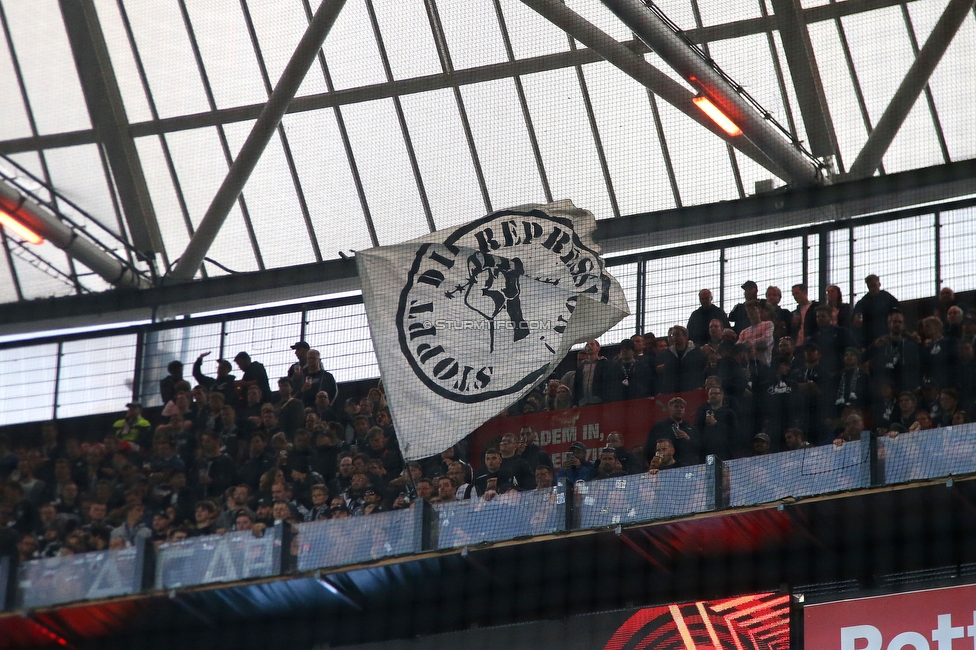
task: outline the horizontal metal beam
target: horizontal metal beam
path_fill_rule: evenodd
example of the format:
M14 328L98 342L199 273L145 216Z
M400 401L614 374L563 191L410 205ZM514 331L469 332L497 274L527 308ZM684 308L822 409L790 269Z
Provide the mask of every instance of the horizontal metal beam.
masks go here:
M588 49L582 49L455 71L450 74L439 74L294 98L288 110L289 114L316 110L467 85L592 63L603 60L600 55ZM263 103L130 124L129 130L133 138L230 123L253 120L259 117ZM775 18L771 16L742 20L683 32L691 41L700 44L759 34L778 29ZM0 155L93 143L98 141L93 130L75 131L0 141ZM844 0L803 10L804 21L808 24L900 5L900 0ZM650 49L638 40L621 42L637 54L646 54Z
M976 159L802 190L761 194L739 200L640 214L624 218L598 221L594 236L605 255L634 251L651 246L660 247L727 237L767 230L779 230L825 222L839 221L862 215L895 210L976 194Z
M0 154L7 155L40 150L75 146L95 143L97 140L94 129L84 129L86 130L69 131L58 133L37 135L0 141Z
M0 208L5 212L91 270L114 286L128 288L147 288L151 286L149 280L118 259L112 256L42 207L5 182L0 182Z
M224 309L243 308L277 301L297 300L358 291L360 287L355 261L350 258L284 268L215 277L177 285L164 285L141 291L109 291L84 295L6 303L0 311L0 334L7 335L23 332L52 330L110 323L168 319L190 314Z
M956 197L976 194L976 160L972 160L827 186L758 195L744 199L598 221L595 237L605 255L617 255L654 246L672 246L708 239L769 230L779 230L952 199ZM172 318L187 314L357 291L360 287L354 259L341 260L218 277L178 285L157 287L138 292L117 291L4 304L0 314L0 334L50 330L105 323Z

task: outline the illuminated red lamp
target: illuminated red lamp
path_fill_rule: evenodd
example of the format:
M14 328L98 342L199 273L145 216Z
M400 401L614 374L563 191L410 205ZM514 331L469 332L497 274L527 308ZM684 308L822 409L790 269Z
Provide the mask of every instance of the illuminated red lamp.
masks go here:
M22 239L32 244L38 245L44 242L43 237L33 231L4 211L0 211L0 225L12 232Z
M700 109L724 131L729 135L734 137L742 134L741 129L705 96L700 95L693 98L693 103Z

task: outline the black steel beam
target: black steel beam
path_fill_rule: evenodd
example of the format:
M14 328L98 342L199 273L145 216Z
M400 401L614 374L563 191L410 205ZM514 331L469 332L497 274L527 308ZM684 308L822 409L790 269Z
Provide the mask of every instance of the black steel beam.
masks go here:
M67 324L69 319L109 322L113 312L119 318L146 319L163 314L171 316L190 311L208 311L236 304L240 306L348 291L358 288L358 276L353 258L226 276L137 291L115 290L94 294L8 303L0 313L0 326L6 334L17 330L17 324L31 324L29 331L47 323L47 329L80 325L76 323ZM707 227L733 228L737 222L759 218L794 225L789 219L799 213L821 216L816 221L828 220L824 215L843 215L849 212L848 206L908 193L919 198L915 204L952 199L952 190L962 189L956 196L976 193L976 159L823 187L760 195L738 200L598 221L595 237L604 250L625 250L627 242L660 243L662 235L675 231L675 223L700 234Z
M447 74L440 74L300 97L292 101L287 113L297 113L479 83L603 61L599 55L588 49L570 51L466 69ZM132 138L256 119L265 105L254 104L202 113L133 123L129 128ZM688 30L683 33L694 43L713 42L764 33L778 28L775 17L767 16L736 21L724 24ZM0 142L0 155L97 142L93 129L12 139ZM803 20L808 24L900 5L900 0L845 0L831 4L803 9ZM650 51L642 42L631 40L622 43L640 55Z
M939 186L947 187L955 183L972 181L973 187L965 191L976 191L976 159L954 163L815 188L800 189L779 193L765 193L735 201L714 203L635 215L618 219L598 221L595 238L607 252L607 242L618 239L640 237L675 230L678 223L683 230L697 230L699 240L708 237L701 229L708 226L720 225L762 217L784 217L798 212L833 207L836 215L843 216L850 210L843 207L850 203L862 203L912 191L922 191L932 201L950 198L944 195L939 197ZM663 244L658 240L647 240L657 245Z
M884 112L855 160L850 167L849 176L855 179L872 175L879 169L885 154L920 95L927 85L929 79L974 5L974 0L951 0L909 69Z
M125 216L133 246L147 257L164 250L161 236L138 153L130 131L123 101L93 0L60 0L59 4L92 124L98 140L104 147Z
M284 287L310 286L319 288L319 295L330 292L326 283L358 278L355 262L351 258L269 270L215 277L177 285L166 285L144 290L115 290L78 296L43 299L6 304L0 314L0 325L37 320L63 320L81 316L98 316L113 312L133 314L144 312L143 318L150 318L154 311L171 304L199 301L204 304L220 296L229 296L250 292L277 291ZM206 311L207 307L202 306L196 311ZM261 301L269 302L270 298Z
M812 154L819 157L835 156L839 150L819 71L800 0L771 0L800 110L807 135L807 142Z

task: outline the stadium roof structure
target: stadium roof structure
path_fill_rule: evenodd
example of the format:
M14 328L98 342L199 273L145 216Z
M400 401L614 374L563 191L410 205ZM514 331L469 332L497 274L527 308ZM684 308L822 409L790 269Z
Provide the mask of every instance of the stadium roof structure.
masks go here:
M30 245L9 219L1 226L0 303L104 292L116 285L147 287L253 272L272 272L326 263L341 276L355 249L396 243L509 206L568 198L607 221L726 202L745 205L752 194L816 187L916 170L953 170L976 157L976 17L972 0L636 0L328 0L39 0L0 0L0 205L23 201L26 221L47 229L47 242ZM746 133L728 136L692 102L709 98Z

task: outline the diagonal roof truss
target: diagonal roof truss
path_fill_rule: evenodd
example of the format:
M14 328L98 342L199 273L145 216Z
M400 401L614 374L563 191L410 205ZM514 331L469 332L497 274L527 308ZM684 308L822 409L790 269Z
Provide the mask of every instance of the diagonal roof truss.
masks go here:
M399 241L508 205L568 197L605 219L745 197L774 175L750 157L736 150L516 0L349 0L209 250L197 277L291 266L339 258L340 252ZM0 77L14 81L0 100L0 153L58 191L53 207L74 215L65 198L124 240L116 252L148 274L137 253L154 247L162 274L181 256L317 8L315 0L224 0L156 2L149 0L0 0ZM841 174L856 160L950 1L946 0L741 0L667 0L659 7L799 140ZM895 135L877 158L880 174L976 158L976 129L968 113L976 87L976 16L969 1L955 34L932 73L921 79L920 97L894 126ZM0 303L103 289L107 285L55 248L25 249L4 232L0 269ZM567 6L680 86L695 91L596 0L569 0ZM93 110L92 99L115 83L108 112ZM85 34L64 27L73 10L87 17Z

